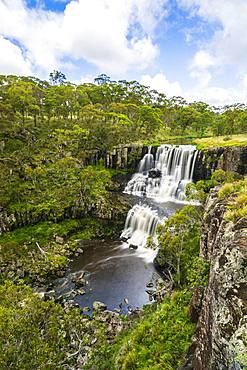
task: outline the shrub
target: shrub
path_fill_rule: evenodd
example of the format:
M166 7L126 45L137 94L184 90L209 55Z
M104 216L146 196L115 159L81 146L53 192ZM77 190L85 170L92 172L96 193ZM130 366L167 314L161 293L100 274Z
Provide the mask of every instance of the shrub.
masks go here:
M103 346L94 353L90 363L84 367L88 370L152 370L172 370L177 368L181 363L184 354L191 342L191 338L194 331L194 325L190 322L188 314L188 305L191 297L191 293L184 291L174 292L171 296L166 298L160 305L156 305L147 306L143 317L135 323L134 327L120 335L111 345Z
M228 183L224 185L223 185L221 189L219 190L218 195L219 198L222 199L229 197L232 193L233 194L235 189L233 184L229 183Z

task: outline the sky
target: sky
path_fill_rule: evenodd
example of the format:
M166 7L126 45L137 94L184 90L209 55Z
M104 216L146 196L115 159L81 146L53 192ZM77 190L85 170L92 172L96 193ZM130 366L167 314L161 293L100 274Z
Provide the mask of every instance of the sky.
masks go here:
M32 75L47 80L52 70L60 70L66 75L68 80L78 83L93 82L94 78L103 72L115 80L137 80L145 85L164 93L168 96L182 96L189 101L204 101L212 105L224 105L238 102L247 103L247 0L0 0L0 74Z

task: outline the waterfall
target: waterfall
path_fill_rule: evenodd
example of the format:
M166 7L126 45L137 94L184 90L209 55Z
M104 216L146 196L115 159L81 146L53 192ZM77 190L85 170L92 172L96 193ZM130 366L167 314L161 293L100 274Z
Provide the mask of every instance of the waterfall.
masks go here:
M152 209L150 206L136 204L128 213L125 224L125 227L121 235L122 240L127 240L129 245L131 245L135 247L139 246L144 247L146 244L148 236L154 236L157 225L160 221L157 210Z
M156 203L151 206L144 204L136 204L128 213L125 224L125 227L120 237L126 242L128 246L137 247L143 252L148 236L153 236L155 242L155 232L157 225L163 221L163 217L159 216L157 209L157 203L163 203L169 201L185 201L185 186L192 181L197 154L195 146L189 145L182 145L178 146L168 145L161 145L157 150L155 154L151 153L153 147L148 147L148 152L141 160L138 167L138 172L134 174L123 192L137 196L144 199L149 198L153 199Z
M182 145L178 146L168 145L161 145L157 150L156 155L151 154L151 148L141 161L137 172L128 183L125 189L126 193L142 197L152 198L159 202L163 202L171 200L177 200L181 201L185 200L185 188L188 183L192 181L197 152L195 147L191 145Z

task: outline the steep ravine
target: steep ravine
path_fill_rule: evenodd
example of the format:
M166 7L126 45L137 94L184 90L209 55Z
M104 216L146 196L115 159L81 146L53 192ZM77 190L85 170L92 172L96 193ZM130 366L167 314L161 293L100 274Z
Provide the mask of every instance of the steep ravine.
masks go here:
M192 319L197 322L197 328L191 348L189 358L183 369L204 370L238 370L246 368L242 365L241 355L246 354L247 314L247 288L246 284L247 268L246 264L247 252L247 218L240 219L235 223L224 220L227 204L227 200L220 200L217 196L217 189L214 189L206 202L202 229L200 253L204 260L208 261L210 265L209 277L209 281L204 293L200 291L195 290L190 309Z

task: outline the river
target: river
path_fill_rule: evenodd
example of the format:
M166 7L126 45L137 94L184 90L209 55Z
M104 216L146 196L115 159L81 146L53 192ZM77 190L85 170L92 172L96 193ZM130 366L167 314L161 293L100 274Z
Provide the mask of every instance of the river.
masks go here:
M197 152L194 146L186 145L175 146L171 145L163 145L154 151L150 146L148 153L142 159L136 172L125 188L125 192L134 197L135 204L126 217L125 227L121 235L121 240L98 240L87 242L81 242L83 253L71 262L67 275L73 278L67 279L59 279L57 283L61 294L74 288L73 277L84 272L84 281L82 293L73 298L85 311L91 313L94 300L104 302L109 310L115 310L125 313L142 306L150 301L150 295L146 292L154 287L159 276L153 263L157 251L146 247L147 237L152 236L155 244L156 240L156 227L186 203L185 192L186 185L192 181L194 168Z

